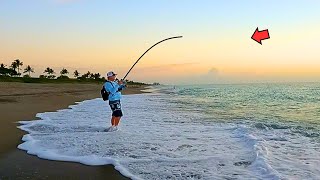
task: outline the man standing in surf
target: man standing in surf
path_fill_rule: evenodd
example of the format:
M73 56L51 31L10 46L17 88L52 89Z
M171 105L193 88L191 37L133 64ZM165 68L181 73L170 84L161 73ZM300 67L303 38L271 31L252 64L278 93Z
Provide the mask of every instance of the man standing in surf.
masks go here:
M118 82L114 81L116 80L116 74L111 71L107 73L107 77L108 81L104 84L104 89L100 91L104 93L106 90L109 94L109 104L112 110L112 114L111 125L113 125L106 130L108 131L112 131L117 130L117 127L123 114L122 114L120 101L121 97L121 90L124 89L125 85L124 85L122 80ZM172 39L178 38L182 38L182 36L175 36L177 37L172 37L162 40L158 42L152 46L139 57L139 58L132 66L124 77L123 79L125 79L134 67L147 52L154 47L159 44L165 41ZM104 98L102 99L108 99L106 98L102 97Z
M117 73L116 75L113 71L111 71L106 74L107 78L107 80L104 85L105 90L108 92L109 92L109 104L112 111L111 125L112 126L108 128L107 131L113 131L117 130L120 120L123 115L121 108L121 102L120 104L121 96L121 89L122 91L125 87L125 86L122 80L121 81L117 81L116 78Z

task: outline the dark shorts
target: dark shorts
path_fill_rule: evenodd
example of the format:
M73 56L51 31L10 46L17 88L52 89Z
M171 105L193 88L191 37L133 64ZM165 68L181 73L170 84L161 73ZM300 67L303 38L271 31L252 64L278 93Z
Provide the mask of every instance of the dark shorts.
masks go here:
M122 117L123 115L121 108L121 106L120 101L109 101L109 104L112 111L112 116L118 117Z

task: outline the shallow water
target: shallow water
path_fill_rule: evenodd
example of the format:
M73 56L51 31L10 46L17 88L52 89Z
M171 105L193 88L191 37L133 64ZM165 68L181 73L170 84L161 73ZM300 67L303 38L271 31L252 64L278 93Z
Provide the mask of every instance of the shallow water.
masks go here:
M170 87L162 87L161 93L133 95L124 96L122 103L125 117L121 121L120 131L108 132L103 131L109 124L110 111L108 105L100 99L88 100L75 105L68 109L55 112L41 113L37 115L43 120L24 122L20 128L30 132L23 137L26 142L18 147L45 159L72 161L90 165L114 164L121 173L134 179L283 179L320 179L320 172L318 168L320 164L320 133L319 129L320 111L320 84L309 84L270 84L236 85L179 86L174 89Z

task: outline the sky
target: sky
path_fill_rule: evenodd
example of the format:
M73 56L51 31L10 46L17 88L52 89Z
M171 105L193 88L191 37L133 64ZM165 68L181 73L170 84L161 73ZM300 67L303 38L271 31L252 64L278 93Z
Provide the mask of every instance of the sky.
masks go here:
M27 65L34 67L36 72L32 76L39 76L46 67L51 67L58 73L63 67L72 72L76 69L83 73L89 71L103 74L112 69L122 78L131 66L150 46L163 39L174 36L183 36L183 38L167 41L155 47L146 54L127 78L134 81L155 82L171 84L233 83L254 82L320 81L320 47L318 43L320 39L320 1L312 0L284 0L280 1L274 0L264 1L238 0L119 0L0 0L0 63L10 65L13 60L20 59ZM257 27L261 30L269 29L270 39L262 40L262 46L250 38Z

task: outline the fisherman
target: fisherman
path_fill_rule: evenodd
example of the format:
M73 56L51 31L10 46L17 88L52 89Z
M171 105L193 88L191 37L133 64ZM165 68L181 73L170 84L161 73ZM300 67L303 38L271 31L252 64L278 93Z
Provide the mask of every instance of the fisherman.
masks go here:
M113 71L111 71L106 74L107 80L104 85L104 87L109 94L109 104L111 108L112 112L111 125L112 126L108 128L107 131L116 131L119 124L120 120L123 115L121 108L120 99L121 101L121 89L122 91L125 87L123 80L118 81L116 78L117 73L116 75Z

